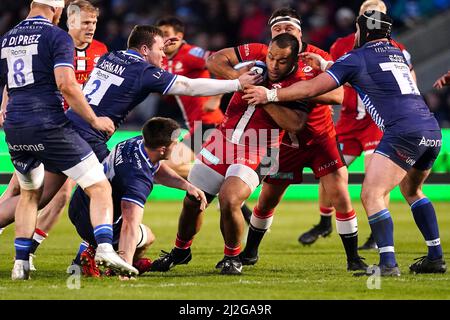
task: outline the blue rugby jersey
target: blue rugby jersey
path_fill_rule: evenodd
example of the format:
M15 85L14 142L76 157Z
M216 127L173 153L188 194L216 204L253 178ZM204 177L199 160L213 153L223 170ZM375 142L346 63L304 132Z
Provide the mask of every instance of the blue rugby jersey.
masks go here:
M153 188L155 174L159 168L160 164L158 163L153 164L148 158L145 152L143 142L143 138L141 136L122 141L112 150L110 154L103 162L105 173L112 186L112 194L114 209L114 225L121 225L121 201L127 201L135 204L143 208ZM75 207L80 212L89 215L89 199L80 187L78 187L71 202L71 206Z
M352 51L338 59L327 72L340 86L348 82L356 89L373 120L382 131L388 130L392 132L405 133L426 130L439 130L439 125L423 99L411 75L407 61L402 52L387 41L380 41L376 42L369 42L362 47Z
M43 124L59 126L67 121L62 108L62 96L57 87L53 69L60 66L73 67L74 46L73 41L69 34L53 24L44 17L38 16L24 20L3 36L0 41L1 47L0 74L3 84L7 85L9 96L5 126L14 126L14 128L39 126Z
M117 51L108 53L101 57L96 66L92 72L88 81L85 85L83 91L89 103L97 116L105 116L111 118L117 129L121 124L131 110L132 110L147 97L150 93L154 92L164 94L169 90L175 81L176 76L161 69L145 61L138 52L131 50L125 51ZM98 140L100 142L106 142L109 138L105 134L94 129L72 110L68 109L67 115L73 122L77 130L88 141Z

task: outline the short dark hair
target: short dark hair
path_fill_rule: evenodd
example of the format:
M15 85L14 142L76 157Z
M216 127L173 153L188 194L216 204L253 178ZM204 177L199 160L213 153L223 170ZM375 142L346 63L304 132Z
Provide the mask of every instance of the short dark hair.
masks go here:
M178 138L179 131L180 127L178 123L172 119L160 117L154 117L145 123L142 129L142 135L144 139L144 145L148 148L153 149L161 147L168 147L172 142Z
M274 11L269 19L269 23L273 19L277 17L288 16L297 19L301 22L301 18L299 14L298 14L296 10L290 7L284 7Z
M136 25L131 32L128 39L128 48L135 48L139 49L141 46L146 45L151 48L155 42L155 36L159 36L163 38L163 34L161 30L155 26L147 25Z
M291 49L291 57L292 59L293 57L296 62L298 58L299 48L299 43L298 39L294 36L288 33L283 33L279 34L271 40L272 45L274 42L279 48L284 49L288 47L292 48Z
M169 26L173 27L174 31L184 33L185 31L185 26L183 22L179 19L176 17L172 16L168 16L157 21L156 26L160 27L163 26Z

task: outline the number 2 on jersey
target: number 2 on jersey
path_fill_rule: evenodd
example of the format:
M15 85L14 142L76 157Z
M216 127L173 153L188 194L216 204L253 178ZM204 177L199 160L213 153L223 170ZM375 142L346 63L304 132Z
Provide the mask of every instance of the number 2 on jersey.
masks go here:
M94 68L89 79L84 88L83 91L88 102L92 105L98 106L108 90L112 86L110 85L120 86L125 79L106 71L96 68Z

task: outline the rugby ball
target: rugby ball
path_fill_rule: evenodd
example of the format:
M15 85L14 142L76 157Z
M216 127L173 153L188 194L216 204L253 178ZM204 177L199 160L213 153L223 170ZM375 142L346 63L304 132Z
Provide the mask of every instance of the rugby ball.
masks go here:
M267 75L267 67L265 63L259 60L253 60L249 61L246 61L236 64L234 67L235 70L238 70L249 65L254 63L255 65L249 70L254 72L256 72L254 73L263 75L264 79Z

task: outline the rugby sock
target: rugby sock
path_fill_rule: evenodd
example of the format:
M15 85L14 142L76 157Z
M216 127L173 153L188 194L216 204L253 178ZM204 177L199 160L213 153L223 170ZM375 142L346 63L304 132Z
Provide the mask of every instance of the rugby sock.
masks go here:
M94 236L97 243L97 245L103 244L104 243L112 245L113 237L113 232L112 225L110 224L102 224L94 228Z
M175 243L175 248L182 250L185 250L190 248L192 244L193 240L194 239L186 240L181 239L179 235L177 234L176 240Z
M241 245L239 244L238 246L234 247L230 247L226 245L224 247L224 252L225 256L230 257L235 257L239 256L239 255L241 251Z
M340 236L344 246L346 253L348 262L359 258L358 253L358 230L356 212L352 210L347 213L336 212L336 229Z
M411 210L413 214L414 219L426 242L428 249L428 258L433 261L442 257L442 248L440 244L440 240L439 233L438 224L434 208L432 204L428 198L423 198L416 201L411 205Z
M37 228L36 227L33 237L33 242L31 248L31 252L33 255L36 251L38 247L48 236L48 234L41 230Z
M5 228L0 228L0 235L3 233L4 229Z
M14 242L15 249L16 253L15 260L20 260L29 261L29 256L32 243L32 239L24 238L16 238Z
M385 265L389 267L393 267L397 265L395 257L393 233L393 222L388 209L384 209L369 217L369 223L375 240L379 249L380 257L380 265Z
M320 217L321 217L319 225L324 226L324 227L329 228L331 225L331 219L333 214L334 208L332 207L319 207L320 213Z
M246 246L244 250L245 255L253 257L257 255L259 246L266 232L270 227L272 223L273 219L274 209L266 212L261 211L258 207L255 207L252 215L250 221L248 233L247 237Z
M250 224L250 220L252 215L252 210L244 203L241 208L242 214L247 224Z
M87 242L84 241L80 243L79 249L77 254L74 260L73 259L73 263L77 265L81 265L81 255L83 252L83 251L87 249L89 245Z

